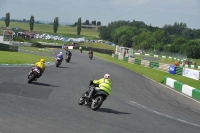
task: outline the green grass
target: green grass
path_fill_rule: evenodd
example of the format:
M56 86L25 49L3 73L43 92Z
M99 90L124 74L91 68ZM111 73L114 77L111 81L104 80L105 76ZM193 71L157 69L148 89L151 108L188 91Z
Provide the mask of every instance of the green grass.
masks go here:
M102 43L93 43L87 42L89 43L80 43L79 45L83 47L83 51L84 49L84 47L90 47L104 49L113 50L114 52L115 46L110 45Z
M121 60L115 59L110 56L112 55L102 54L95 52L95 56L97 56L101 58L114 63L133 71L146 76L160 83L163 83L164 80L164 76L167 76L185 84L189 85L198 89L200 89L200 85L199 87L200 81L196 80L181 76L177 75L173 75L166 72L161 71L153 69L139 65L127 63Z
M53 50L49 48L43 48L31 47L27 47L19 46L19 49L22 49L36 52L44 53L48 54L52 54L53 52Z
M42 56L36 55L24 53L12 52L0 51L0 64L24 64L28 63L33 64L37 62L42 58L43 58L47 61L45 62L53 62L56 60L50 57L44 56Z
M68 36L71 37L75 37L77 33L77 29L76 27L64 26L59 26L58 29L57 33L58 35L62 35L66 37ZM34 31L41 34L44 33L54 34L53 29L53 25L43 24L34 24L34 28L33 32ZM81 34L82 36L91 37L97 37L97 39L99 34L97 30L98 29L92 29L82 28L81 30ZM30 28L29 23L17 22L10 22L9 27L13 28L17 28L17 27L25 30L29 30ZM5 23L4 21L0 21L0 26L1 26L5 27Z

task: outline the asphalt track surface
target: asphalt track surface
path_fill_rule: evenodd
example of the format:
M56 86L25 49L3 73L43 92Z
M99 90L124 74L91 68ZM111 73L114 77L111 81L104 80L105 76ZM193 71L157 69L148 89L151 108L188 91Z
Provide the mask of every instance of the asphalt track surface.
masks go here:
M69 63L62 62L61 66L57 68L54 66L48 66L45 72L41 78L31 84L27 84L27 74L30 69L29 67L0 67L0 132L3 133L190 133L200 133L200 107L198 103L182 95L143 76L112 63L103 60L96 57L92 60L89 60L87 53L81 53L75 50L72 50L72 61ZM103 104L98 111L93 111L87 107L78 105L78 100L81 94L88 89L89 80L101 78L106 73L110 73L113 85L113 89L112 93Z

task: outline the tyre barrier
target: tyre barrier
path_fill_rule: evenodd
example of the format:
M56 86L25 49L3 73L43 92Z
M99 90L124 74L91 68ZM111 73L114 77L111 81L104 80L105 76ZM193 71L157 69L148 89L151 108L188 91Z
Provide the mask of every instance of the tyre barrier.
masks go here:
M157 69L159 68L159 63L157 62L150 62L149 65L150 68Z
M135 59L134 61L134 65L135 64L141 65L141 59Z

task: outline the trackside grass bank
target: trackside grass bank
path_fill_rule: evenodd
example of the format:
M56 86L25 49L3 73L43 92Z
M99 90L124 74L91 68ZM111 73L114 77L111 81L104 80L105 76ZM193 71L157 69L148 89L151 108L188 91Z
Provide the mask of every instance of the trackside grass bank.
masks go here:
M0 64L28 64L26 63L30 64L29 63L31 64L35 63L41 59L42 58L44 58L46 62L54 62L55 60L55 59L50 57L37 55L24 53L14 52L12 52L0 51Z
M127 63L121 60L116 59L112 58L112 56L111 55L103 54L102 54L95 52L94 55L98 57L111 62L119 65L133 71L145 76L146 76L158 82L163 84L164 82L164 76L166 76L176 80L180 82L191 86L197 88L195 89L200 89L200 81L191 79L189 78L177 75L174 75L164 72L150 68L139 65Z

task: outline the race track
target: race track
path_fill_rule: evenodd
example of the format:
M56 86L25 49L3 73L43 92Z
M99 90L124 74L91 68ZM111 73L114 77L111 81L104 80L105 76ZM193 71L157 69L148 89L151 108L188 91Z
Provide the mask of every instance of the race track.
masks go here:
M27 67L0 67L0 133L200 133L200 107L198 103L145 77L112 63L100 59L95 56L93 60L89 60L87 53L81 53L75 50L72 50L72 61L69 63L62 62L61 67L57 68L54 66L48 66L44 74L38 81L31 84L27 84L27 74L31 68ZM78 105L78 100L81 94L86 91L90 80L100 78L106 73L110 73L113 85L113 89L112 93L103 104L98 111L93 111L87 107Z

